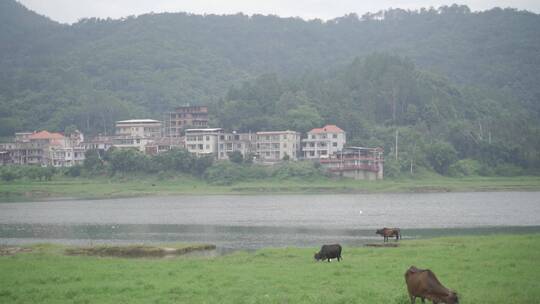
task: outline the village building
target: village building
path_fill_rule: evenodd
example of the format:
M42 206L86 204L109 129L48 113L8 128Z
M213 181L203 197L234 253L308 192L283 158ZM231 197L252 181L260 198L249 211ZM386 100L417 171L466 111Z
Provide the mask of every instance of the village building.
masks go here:
M9 165L13 163L12 162L11 156L9 151L5 150L3 150L0 146L0 165L3 166Z
M264 163L275 163L287 158L290 160L297 160L300 153L300 133L298 132L286 130L288 131L279 131L257 132L256 153L257 161Z
M345 131L335 125L327 125L321 128L315 128L309 131L306 138L302 139L302 155L304 159L311 159L328 158L333 155L342 150L346 143L346 135Z
M156 155L161 153L166 152L172 149L178 149L185 148L185 144L184 137L178 137L180 138L172 137L162 137L152 141L145 146L145 154L150 155Z
M331 173L338 176L348 177L356 179L377 180L383 180L383 167L384 163L383 148L377 148L351 147L347 147L328 158L319 160L321 166Z
M76 165L82 165L84 161L85 157L85 149L81 144L84 140L84 135L80 131L76 130L67 136L68 137L64 136L63 144L57 145L50 145L48 153L48 160L47 165L57 167L70 167Z
M219 138L223 133L223 129L219 128L207 128L203 129L185 129L185 146L188 151L197 155L198 156L212 156L217 158L218 154L218 144Z
M181 137L184 135L184 131L189 128L196 128L203 129L208 128L208 106L182 106L180 107L176 107L175 110L166 114L167 117L165 121L166 123L165 133L170 137Z
M223 160L229 159L230 153L237 152L241 153L244 158L248 157L251 155L255 156L256 150L256 143L257 135L254 133L238 133L235 132L231 133L225 133L219 135L218 148L218 159Z
M162 123L159 121L151 119L133 119L129 120L117 121L115 125L115 135L118 136L130 137L139 138L157 138L161 137L161 129Z
M82 147L86 150L96 150L100 152L101 153L106 151L112 147L113 145L113 137L111 136L104 136L100 134L90 139L85 139L81 144Z
M21 132L15 134L15 142L4 144L0 147L2 151L3 164L32 165L62 167L67 167L80 164L84 161L84 149L80 144L83 139L82 133L76 131L67 137L59 133L44 131L38 132Z
M129 120L117 121L115 127L115 135L113 139L113 146L120 148L135 148L142 152L145 152L145 147L154 140L162 137L162 123L159 121L151 119L133 119Z

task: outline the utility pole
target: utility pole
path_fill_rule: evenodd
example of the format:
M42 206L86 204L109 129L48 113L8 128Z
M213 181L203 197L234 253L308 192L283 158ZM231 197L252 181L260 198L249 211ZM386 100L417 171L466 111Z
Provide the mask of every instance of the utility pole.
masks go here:
M398 158L398 141L399 131L396 127L395 136L395 159L397 162Z
M413 175L413 166L415 155L415 153L416 143L414 143L412 151L412 155L410 159L410 174Z

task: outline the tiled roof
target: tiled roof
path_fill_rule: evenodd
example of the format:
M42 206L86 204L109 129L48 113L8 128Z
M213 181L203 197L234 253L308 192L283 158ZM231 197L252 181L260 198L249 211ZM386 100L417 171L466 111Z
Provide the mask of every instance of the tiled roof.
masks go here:
M308 132L311 133L339 133L344 132L343 130L335 125L327 125L322 128L315 128Z
M30 139L35 139L33 140L40 139L47 139L54 140L63 139L65 138L62 134L58 133L52 133L44 130L33 134L28 137Z

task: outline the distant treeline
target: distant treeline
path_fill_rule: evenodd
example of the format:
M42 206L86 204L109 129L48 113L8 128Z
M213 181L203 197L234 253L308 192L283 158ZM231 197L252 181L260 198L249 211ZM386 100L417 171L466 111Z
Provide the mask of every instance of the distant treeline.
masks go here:
M10 182L16 180L25 180L48 181L61 176L76 178L80 177L89 178L97 178L101 177L116 178L143 176L157 177L159 179L168 179L183 175L187 175L215 185L230 185L238 182L271 179L283 180L298 179L303 181L320 179L337 178L326 172L317 162L309 161L291 161L285 160L281 163L273 166L263 165L253 163L250 157L245 158L238 152L234 152L229 156L230 160L216 161L211 157L197 157L183 149L174 149L158 155L152 156L146 155L135 149L117 149L113 148L102 154L95 150L87 150L84 164L65 168L30 166L0 166L0 178L5 182ZM492 167L477 161L469 159L456 161L454 158L447 166L446 175L454 177L473 176L491 176L495 175L516 176L528 173L521 168L511 164L505 163ZM385 178L392 178L408 177L391 159L385 166ZM418 165L414 170L419 176L431 170L429 166ZM439 156L428 160L434 166L445 158Z
M0 1L0 121L0 137L11 136L15 131L45 129L60 131L75 127L90 135L99 133L112 134L115 120L133 118L162 118L162 113L182 104L205 104L211 107L211 126L240 130L290 129L303 131L329 123L336 124L347 131L349 144L385 147L387 175L411 174L421 167L447 175L456 163L476 167L487 174L514 172L536 173L540 167L540 60L540 16L530 12L496 8L482 12L471 12L466 6L454 5L415 11L395 9L359 17L353 14L325 22L257 15L204 16L181 13L151 14L117 20L84 19L73 25L62 25L31 12L14 0ZM398 139L396 159L396 132Z
M170 178L180 175L188 175L218 185L229 185L241 181L257 180L269 178L287 179L294 178L310 179L328 177L318 164L309 161L303 162L293 162L285 161L281 164L274 166L266 166L254 164L249 158L245 158L238 152L231 153L230 157L231 161L223 161L215 162L212 157L197 157L183 149L174 149L155 156L146 155L135 149L118 149L112 148L101 155L97 150L90 150L86 152L86 158L83 165L64 168L43 167L35 166L8 166L0 167L0 179L9 182L17 179L40 180L51 180L54 176L83 177L91 178L103 176L108 177L124 177L132 175L139 176L144 175L162 178Z

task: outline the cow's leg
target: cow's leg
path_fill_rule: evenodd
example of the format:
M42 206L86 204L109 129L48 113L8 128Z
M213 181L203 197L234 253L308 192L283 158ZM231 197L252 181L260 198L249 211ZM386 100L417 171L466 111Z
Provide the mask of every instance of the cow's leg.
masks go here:
M422 297L421 298L422 303L425 303L425 299L426 298Z
M399 234L396 234L396 240L397 242L399 238Z
M410 295L411 304L414 304L416 299L416 297L412 295Z

